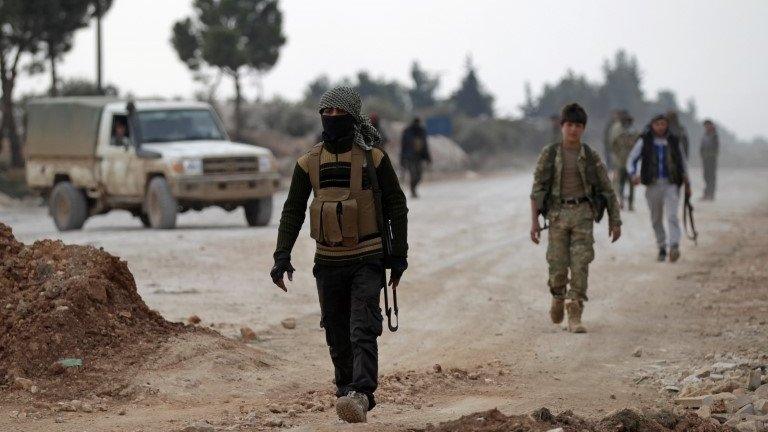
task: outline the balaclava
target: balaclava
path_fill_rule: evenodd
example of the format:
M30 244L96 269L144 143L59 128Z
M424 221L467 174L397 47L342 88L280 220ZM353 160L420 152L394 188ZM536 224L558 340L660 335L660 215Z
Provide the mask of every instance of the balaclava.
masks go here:
M371 124L369 120L366 116L362 116L361 111L362 102L359 94L354 88L343 86L339 86L328 91L322 96L318 107L320 112L327 108L336 108L344 110L351 116L354 130L354 143L365 150L369 150L375 145L380 144L380 136L378 132ZM336 126L343 127L342 125L337 124ZM340 123L345 120L339 119Z

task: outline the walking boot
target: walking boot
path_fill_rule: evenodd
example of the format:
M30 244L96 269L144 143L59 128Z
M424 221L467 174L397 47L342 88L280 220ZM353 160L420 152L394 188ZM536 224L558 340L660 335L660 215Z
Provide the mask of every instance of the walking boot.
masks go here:
M659 249L659 253L657 259L658 262L662 262L666 261L667 254L666 249L667 248L662 247Z
M583 302L575 300L569 300L566 306L567 311L568 315L568 331L574 333L586 333L586 328L582 325L581 320L583 309Z
M367 413L369 405L368 397L365 394L353 391L350 391L347 395L339 398L336 404L336 411L339 418L344 421L350 423L362 423L366 422Z
M672 263L676 262L680 257L680 250L678 245L672 245L670 249L670 253L669 258Z
M550 312L549 310L551 320L555 324L559 324L563 322L564 318L565 310L564 311L565 305L565 300L553 297L551 303Z

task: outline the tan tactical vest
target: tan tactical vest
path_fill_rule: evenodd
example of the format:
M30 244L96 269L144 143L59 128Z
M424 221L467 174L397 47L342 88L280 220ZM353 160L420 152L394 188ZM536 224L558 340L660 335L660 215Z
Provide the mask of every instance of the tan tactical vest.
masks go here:
M373 191L363 189L362 182L363 168L367 165L364 151L357 146L352 146L350 183L349 188L329 187L320 189L320 168L322 161L323 147L320 143L309 152L307 164L308 172L314 193L314 198L310 206L310 221L311 237L318 242L318 252L326 254L334 252L340 255L370 251L381 248L381 239L378 233Z

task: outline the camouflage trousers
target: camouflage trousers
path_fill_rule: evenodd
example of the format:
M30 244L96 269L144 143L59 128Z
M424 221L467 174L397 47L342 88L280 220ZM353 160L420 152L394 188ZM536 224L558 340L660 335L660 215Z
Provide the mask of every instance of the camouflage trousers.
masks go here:
M552 214L548 236L548 247L546 255L549 267L549 285L551 294L556 298L587 301L588 267L594 258L593 217L593 212L589 202L576 205L563 204L562 208ZM569 269L570 271L570 285L569 282Z

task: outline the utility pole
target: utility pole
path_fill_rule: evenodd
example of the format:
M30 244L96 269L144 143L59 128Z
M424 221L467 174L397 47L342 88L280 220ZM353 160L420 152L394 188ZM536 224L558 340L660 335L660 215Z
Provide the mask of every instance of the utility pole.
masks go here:
M102 43L101 20L102 13L101 8L101 0L95 0L96 29L96 40L97 62L97 75L96 79L97 89L99 94L103 94L102 81Z

